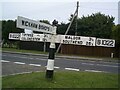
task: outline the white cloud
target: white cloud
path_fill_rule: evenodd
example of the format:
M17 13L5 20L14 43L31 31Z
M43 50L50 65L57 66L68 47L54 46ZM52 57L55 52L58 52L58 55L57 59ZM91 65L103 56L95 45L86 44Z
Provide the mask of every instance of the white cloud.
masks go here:
M22 2L23 0L17 0L9 0L9 3L4 1L8 1L8 0L4 0L3 4L2 2L2 7L0 11L2 11L3 15L3 18L1 19L6 19L6 20L10 19L14 19L13 20L17 18L17 16L22 16L36 20L41 20L45 19L51 21L52 23L53 19L57 19L60 22L68 22L68 20L70 16L70 14L73 14L76 8L76 1L78 0L59 0L60 1L58 4L58 0L55 1L56 0L39 0L39 2L36 2L36 0L32 1L33 0L28 1L29 0L24 0L27 2ZM98 12L101 12L107 15L111 15L115 17L116 17L115 22L117 22L118 17L118 13L117 8L118 10L117 2L114 2L119 0L115 0L112 2L107 2L108 0L103 0L105 1L99 0L79 0L80 2L79 13L79 17L81 17L83 15L87 16L86 15ZM12 1L17 1L15 2L10 2ZM112 0L109 0L110 1Z
M76 1L85 2L118 2L120 0L1 0L0 2L78 2Z

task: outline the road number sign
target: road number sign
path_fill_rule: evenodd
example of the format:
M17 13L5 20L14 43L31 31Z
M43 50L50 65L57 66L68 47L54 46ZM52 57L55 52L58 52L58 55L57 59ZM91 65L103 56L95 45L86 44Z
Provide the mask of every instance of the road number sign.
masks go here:
M9 33L9 39L18 40L20 40L20 33Z
M105 39L97 38L96 41L96 46L111 47L115 47L115 40L111 39Z
M17 26L18 28L27 29L35 31L47 33L52 34L56 34L56 27L54 27L48 24L42 23L38 21L33 20L19 16L18 15L17 22Z

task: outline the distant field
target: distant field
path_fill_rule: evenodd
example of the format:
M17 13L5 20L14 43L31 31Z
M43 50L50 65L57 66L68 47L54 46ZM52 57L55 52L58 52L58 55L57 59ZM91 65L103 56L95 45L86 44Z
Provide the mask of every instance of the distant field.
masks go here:
M62 71L60 72L56 72L55 71L53 80L47 80L45 77L45 72L38 72L34 73L36 72L30 74L26 74L10 76L3 77L2 82L2 87L5 88L118 88L118 76L117 74L103 73L84 72L78 72L68 71L64 72L66 71Z

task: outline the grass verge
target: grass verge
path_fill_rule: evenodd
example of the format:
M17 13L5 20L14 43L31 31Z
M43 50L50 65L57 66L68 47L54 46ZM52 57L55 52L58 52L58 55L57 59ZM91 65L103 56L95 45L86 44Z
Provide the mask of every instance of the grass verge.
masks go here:
M117 74L103 73L84 72L78 72L68 71L66 71L61 72L56 72L55 71L53 80L47 80L45 77L45 72L34 72L30 74L24 74L20 75L8 76L2 78L2 88L118 88L118 76Z

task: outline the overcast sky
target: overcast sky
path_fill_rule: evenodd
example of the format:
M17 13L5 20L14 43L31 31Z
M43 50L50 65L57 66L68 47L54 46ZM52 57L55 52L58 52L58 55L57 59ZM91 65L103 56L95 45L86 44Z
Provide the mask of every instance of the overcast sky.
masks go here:
M76 4L77 0L59 0L61 1L55 0L57 1L53 0L18 0L20 1L14 0L1 0L0 7L0 13L2 13L0 19L1 20L10 20L10 19L14 20L18 17L16 16L21 16L36 20L49 20L51 22L55 19L59 21L60 24L62 22L67 23L71 13L72 14L73 14L76 8ZM93 13L101 12L102 14L109 15L115 17L115 23L118 24L118 1L120 0L103 0L105 1L99 0L78 0L80 4L78 17L82 17L84 14L84 16L91 15Z

